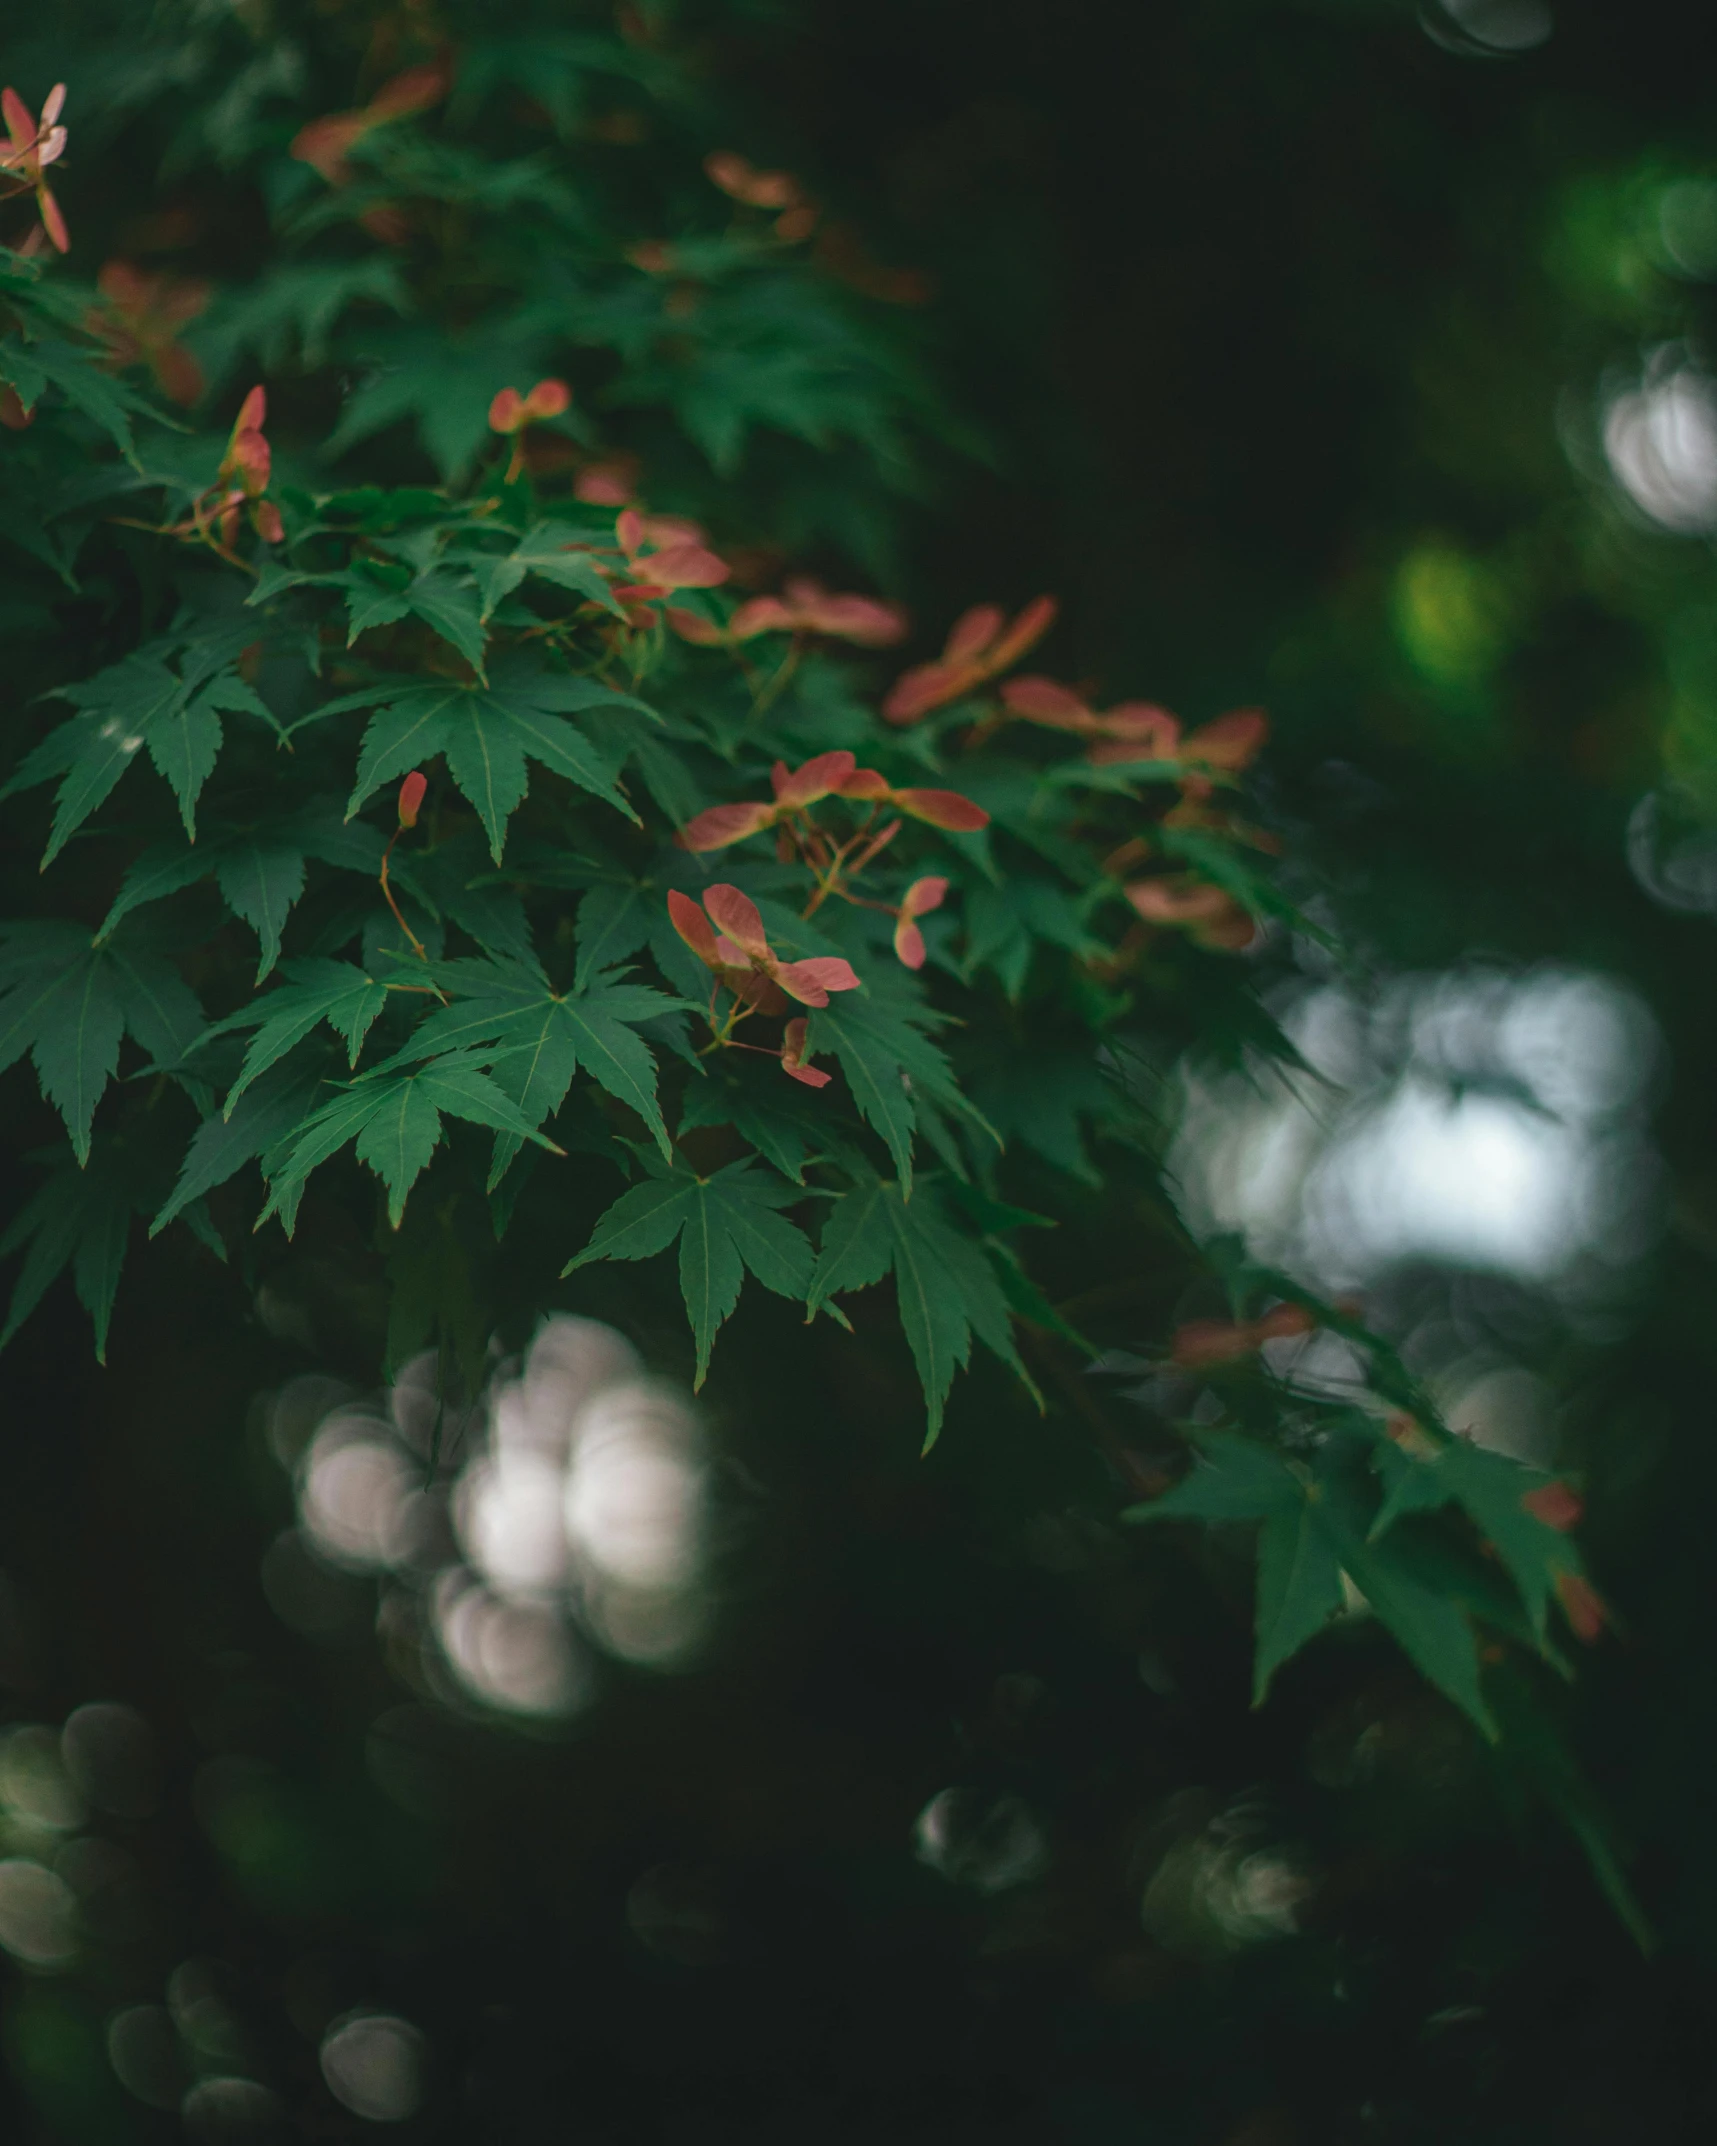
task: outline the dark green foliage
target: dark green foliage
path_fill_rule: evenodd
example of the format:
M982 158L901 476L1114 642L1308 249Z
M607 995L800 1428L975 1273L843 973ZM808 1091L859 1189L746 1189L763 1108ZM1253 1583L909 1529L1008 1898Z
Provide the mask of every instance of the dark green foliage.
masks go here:
M593 1258L643 1259L679 1243L679 1279L697 1346L696 1385L703 1384L717 1330L734 1309L747 1271L776 1294L803 1301L811 1287L813 1258L806 1235L779 1212L796 1201L792 1187L746 1160L734 1163L705 1180L682 1167L664 1167L646 1157L647 1181L626 1193L601 1218L589 1245L568 1264L567 1273Z
M101 1177L154 1092L130 1079L91 1135L126 1035L205 1115L179 1118L182 1166L154 1227L251 1186L251 1227L294 1227L312 1177L347 1150L383 1184L385 1228L398 1231L411 1198L454 1198L470 1165L450 1123L492 1131L489 1193L533 1142L589 1207L596 1157L646 1176L607 1207L588 1242L529 1243L539 1278L678 1248L699 1384L747 1273L814 1313L889 1278L934 1441L975 1337L1026 1383L1015 1320L1065 1348L1076 1326L1035 1284L1002 1188L1022 1151L1050 1174L1032 1200L1069 1221L1102 1175L1090 1142L1149 1142L1114 1073L1145 1040L1155 991L1132 898L1214 951L1156 936L1150 959L1196 997L1261 916L1299 918L1224 796L1257 740L1206 759L1201 734L1095 751L1019 720L957 653L921 724L882 720L875 667L822 655L815 623L755 629L730 598L722 546L751 535L742 474L771 433L821 449L847 438L906 473L912 424L929 419L903 339L746 209L719 235L721 196L680 148L651 160L654 209L565 130L575 79L637 70L622 45L558 46L544 139L511 156L492 123L518 54L476 39L449 80L425 47L408 105L317 147L315 102L252 117L210 154L274 221L273 249L185 335L210 387L176 432L25 261L11 260L10 379L34 416L11 518L50 528L74 516L105 453L127 513L32 566L45 619L73 615L90 588L134 590L84 666L42 652L46 731L20 755L9 793L59 781L41 852L48 900L105 914L94 933L66 914L9 928L0 1063L30 1053L91 1189L50 1233L64 1195L35 1194L18 1229L37 1232L13 1324L64 1260L104 1332L129 1197ZM1352 1471L1315 1483L1264 1450L1258 1686L1327 1622L1348 1573L1424 1672L1489 1731L1469 1621L1489 1600L1425 1548L1452 1503L1493 1537L1516 1589L1495 1615L1543 1646L1554 1561L1477 1455L1401 1464L1374 1527ZM771 834L699 834L707 808L743 804L832 752L834 772ZM725 887L766 938L706 967L667 908ZM434 1285L434 1232L412 1252L410 1334L434 1333L475 1278ZM708 512L709 529L594 503L581 474L624 445L645 473L606 476L611 494ZM889 946L890 917L922 877L947 884L914 971ZM494 399L557 365L573 383L515 421ZM167 786L182 834L163 839L164 800L117 786L144 750ZM378 795L408 776L429 790L386 846ZM733 985L832 962L857 988ZM262 363L273 401L247 401L223 451L228 395ZM146 906L196 974L132 935ZM704 229L658 243L651 216L693 213ZM1205 1513L1198 1474L1155 1511ZM464 278L487 296L451 318L440 292ZM306 19L332 83L350 62ZM671 988L631 980L646 953ZM840 794L855 759L871 789ZM317 1056L331 1029L346 1065Z
M934 1192L924 1188L910 1201L903 1185L873 1179L857 1183L829 1212L814 1273L810 1276L808 1301L813 1309L826 1299L871 1285L893 1271L899 1315L929 1404L927 1445L937 1438L954 1372L968 1363L973 1332L1023 1376L1011 1337L1008 1299L985 1253L937 1209Z
M1358 1314L1181 1227L1164 1174L1177 1067L1294 1065L1279 1019L1285 984L1443 961L1471 942L1568 954L1537 831L1578 811L1530 766L1506 784L1512 683L1587 605L1629 615L1678 680L1671 758L1701 781L1702 584L1548 479L1446 438L1409 528L1380 474L1341 546L1298 524L1307 478L1226 467L1231 410L1199 404L1189 471L1163 446L1186 403L1172 353L1213 339L1035 284L1033 222L970 144L999 132L1031 163L1032 41L965 8L876 30L993 84L905 152L830 137L826 170L749 201L705 160L792 126L794 9L280 5L70 8L9 64L27 97L67 77L69 261L0 250L0 530L10 683L0 1052L18 1159L0 1255L16 1263L2 1347L76 1303L104 1360L113 1312L169 1289L281 1331L270 1275L321 1260L354 1323L360 1383L432 1350L440 1383L429 1479L470 1398L550 1306L616 1319L741 1422L772 1413L829 1507L888 1514L859 1609L893 1695L909 1691L930 1582L902 1549L923 1493L870 1474L942 1439L928 1479L1000 1512L1029 1478L1030 1528L961 1510L943 1587L981 1597L949 1647L1006 1681L1061 1612L982 1597L991 1526L1092 1599L1126 1660L1111 1719L1159 1691L1139 1629L1182 1621L1198 1677L1250 1628L1252 1721L1237 1672L1154 1716L1124 1763L1096 1753L1055 1821L1082 1848L1103 1799L1294 1775L1308 1722L1385 1687L1533 1830L1555 1810L1639 1945L1652 1939L1607 1806L1567 1736L1571 1647L1614 1623L1566 1529L1578 1503L1560 1479L1469 1444ZM1085 163L1176 123L1096 81L1062 97L1064 254L1105 294L1164 243L1139 199ZM919 721L892 720L888 693L970 604L1055 583L1069 616L1006 674L957 678ZM1222 757L1188 732L1124 758L1102 712L1125 692L1181 691L1201 715L1269 691L1286 739ZM1199 2087L1162 2123L1124 2094L1020 2117L1054 2136L1285 2141L1272 2113L1236 2131ZM1322 814L1307 768L1361 739L1401 755L1414 841ZM1619 250L1634 267L1599 277L1632 336L1685 332L1653 269L1564 206L1563 282ZM879 163L938 260L946 307L870 257L845 197L886 229ZM1407 13L1243 7L1245 43L1407 38ZM1073 2002L1126 2010L1147 1842L1119 1827L1095 1849L1132 1887L1114 1957ZM817 625L800 570L913 601L914 638ZM1379 1942L1338 1904L1294 1971L1356 2003ZM1356 1349L1360 1389L1334 1394L1259 1348L1282 1313ZM705 843L701 816L771 803L796 770L848 758L799 812ZM1035 669L1078 680L1085 724L1021 719L1005 685ZM1636 703L1622 690L1581 751L1651 773ZM1039 1761L961 1720L959 1759L1016 1789ZM981 1941L998 1987L1038 1941L1002 1900ZM916 1759L874 1790L900 1839L928 1784ZM1372 334L1338 308L1298 354L1318 369ZM1145 1416L1097 1377L1117 1351L1157 1381ZM494 399L542 382L571 392L519 431ZM910 116L853 63L851 97L884 134ZM267 459L232 439L242 396L262 384ZM1221 1968L1209 2017L1272 2015ZM1534 673L1520 729L1584 686ZM814 27L843 82L860 13ZM912 789L957 793L987 824L911 810ZM1614 919L1590 926L1578 958L1626 966ZM1622 838L1608 799L1580 840L1616 865ZM1367 2088L1381 2137L1431 2137ZM874 1444L824 1462L821 1441L863 1419ZM129 313L112 266L163 281ZM1465 912L1479 837L1496 898ZM905 2095L886 2134L935 2136ZM729 935L712 961L683 903ZM1492 1931L1447 1940L1463 1975ZM964 499L961 542L924 501ZM257 1788L257 1828L294 1829ZM1441 415L1475 400L1458 364Z

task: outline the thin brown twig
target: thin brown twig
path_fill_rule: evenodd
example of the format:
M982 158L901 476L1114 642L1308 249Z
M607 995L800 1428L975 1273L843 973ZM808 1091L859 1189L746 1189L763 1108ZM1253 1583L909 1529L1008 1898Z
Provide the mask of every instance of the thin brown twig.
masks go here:
M385 848L379 875L380 888L392 914L420 960L429 965L427 951L407 922L395 898L389 880L389 862L392 850L404 829L397 827ZM402 987L429 990L445 1005L449 1003L445 993L437 984L424 987Z

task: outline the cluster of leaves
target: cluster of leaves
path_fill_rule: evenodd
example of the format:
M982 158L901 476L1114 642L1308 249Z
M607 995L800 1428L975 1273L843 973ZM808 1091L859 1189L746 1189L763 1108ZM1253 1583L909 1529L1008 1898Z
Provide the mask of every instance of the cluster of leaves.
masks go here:
M40 839L43 903L3 930L0 1071L29 1054L70 1141L4 1239L24 1256L7 1335L67 1267L103 1342L134 1220L189 1227L221 1258L268 1224L292 1233L311 1191L374 1221L396 1282L395 1353L434 1333L452 1356L483 1336L440 1284L432 1251L450 1198L481 1201L499 1239L537 1194L543 1288L592 1262L676 1257L701 1380L746 1281L842 1324L888 1278L934 1440L974 1338L1034 1391L1020 1344L1076 1362L1087 1344L1026 1271L1019 1171L1059 1220L1100 1180L1092 1139L1143 1146L1137 1034L1165 978L1218 976L1295 912L1235 794L1265 735L1255 710L1196 727L1017 668L1053 627L1054 603L968 610L936 657L899 670L875 660L908 630L896 607L788 572L793 546L875 563L878 533L839 512L843 447L899 465L928 407L886 303L799 182L701 144L645 31L464 40L421 7L375 18L363 60L323 15L191 48L232 80L175 154L223 166L273 218L279 249L250 284L220 288L113 254L90 292L43 277L28 238L2 260L0 529L21 562L20 631L40 621L37 695L5 792ZM1375 1376L1362 1409L1262 1379L1247 1359L1190 1476L1146 1514L1261 1523L1259 1687L1359 1589L1425 1672L1491 1734L1482 1664L1495 1646L1556 1663L1552 1601L1589 1634L1598 1615L1549 1484L1448 1440L1427 1403ZM666 199L635 201L607 167L667 117ZM538 147L511 154L505 111L536 128Z
M950 676L933 723L891 724L866 705L790 614L741 642L718 595L730 569L687 521L587 503L499 458L461 493L377 486L325 494L256 485L269 468L263 390L248 394L214 482L157 535L192 552L187 601L163 632L57 696L72 708L16 766L13 794L57 783L43 861L83 860L103 808L143 749L165 784L153 808L177 821L162 839L135 839L94 937L59 919L14 927L5 966L7 1056L31 1052L83 1166L127 1026L149 1071L207 1108L160 1218L178 1218L254 1160L266 1186L258 1217L292 1226L308 1179L347 1146L382 1179L394 1228L452 1117L497 1133L488 1186L501 1199L526 1144L653 1142L663 1179L622 1197L584 1255L646 1256L678 1234L701 1372L746 1271L815 1307L894 1268L934 1433L972 1332L1013 1363L1002 1259L948 1205L938 1183L984 1184L1004 1143L970 1098L940 1037L951 1016L925 986L932 973L963 1002L992 970L1017 1001L1040 951L1074 959L1091 979L1093 1043L1123 1009L1156 877L1126 883L1115 864L1193 831L1220 849L1208 792L1222 746L1099 764L976 751L1007 712ZM258 943L241 1001L208 1024L153 942L206 880ZM742 1154L714 1173L694 1171L669 1131L728 1127ZM823 1254L777 1209L822 1200ZM393 842L360 815L402 777ZM850 598L832 622L877 637L882 607ZM911 780L956 760L965 790ZM710 795L763 788L763 800L704 805ZM495 430L514 429L515 405L500 390ZM965 930L942 904L957 887ZM658 981L633 978L647 952Z
M1357 1612L1375 1614L1426 1679L1455 1703L1486 1739L1505 1742L1584 1843L1600 1883L1642 1946L1652 1937L1592 1795L1553 1736L1523 1665L1533 1659L1565 1677L1571 1674L1557 1626L1589 1644L1601 1636L1612 1613L1589 1579L1572 1534L1583 1516L1582 1499L1564 1479L1449 1434L1427 1392L1397 1356L1345 1307L1316 1304L1285 1276L1253 1268L1237 1250L1226 1261L1236 1317L1188 1323L1176 1333L1171 1362L1212 1381L1224 1399L1220 1422L1188 1430L1196 1458L1175 1486L1128 1511L1129 1521L1257 1526L1254 1702L1261 1705L1277 1672L1314 1637ZM1356 1372L1336 1382L1301 1354L1314 1333L1343 1345ZM1260 1380L1257 1360L1274 1352L1277 1362Z

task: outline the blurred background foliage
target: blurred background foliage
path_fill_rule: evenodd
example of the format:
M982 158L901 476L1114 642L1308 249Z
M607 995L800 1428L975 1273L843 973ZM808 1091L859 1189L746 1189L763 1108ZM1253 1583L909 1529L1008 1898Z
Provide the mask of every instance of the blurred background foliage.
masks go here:
M1051 667L1200 720L1242 701L1270 707L1269 801L1291 887L1334 944L1277 940L1252 966L1300 1067L1266 1065L1248 1000L1159 997L1156 1105L1189 1225L1364 1300L1460 1424L1582 1482L1586 1546L1618 1626L1580 1665L1576 1741L1618 1824L1658 1943L1648 1958L1614 1918L1579 1853L1355 1616L1249 1711L1246 1567L1199 1542L1124 1536L1113 1514L1198 1392L1160 1361L1173 1324L1205 1314L1165 1208L1123 1183L1110 1210L1116 1274L1161 1278L1152 1323L1047 1428L975 1380L928 1464L888 1379L835 1386L791 1326L733 1336L698 1427L660 1396L645 1459L702 1514L695 1609L669 1645L614 1607L652 1575L648 1542L583 1600L576 1656L441 1606L442 1666L421 1635L450 1520L412 1506L428 1436L408 1383L377 1405L370 1250L334 1244L229 1281L183 1246L122 1295L105 1370L67 1291L10 1348L0 1535L8 2136L44 2141L408 2137L484 2140L1148 2140L1170 2146L1700 2139L1716 2116L1709 1437L1717 1167L1707 1102L1717 1051L1705 981L1717 894L1717 404L1709 321L1717 275L1716 31L1692 4L1345 0L897 0L428 10L127 2L8 21L0 71L34 102L65 77L77 126L61 192L82 278L114 256L215 287L182 336L216 402L267 370L283 443L340 429L407 477L454 476L479 443L497 350L521 380L585 332L604 448L643 455L656 505L911 600L927 653L972 594L1063 596ZM306 116L350 107L445 29L490 156L379 177L369 214L402 185L496 234L460 289L414 288L410 260L301 229L301 282L268 249L321 198L286 148ZM659 321L615 267L616 231L718 250L728 213L699 168L715 148L798 173L832 218L812 277L724 271L708 346L651 375ZM630 1270L599 1274L577 1300L670 1374L683 1345ZM4 599L17 696L55 655L25 589ZM512 213L557 233L553 273L504 237Z

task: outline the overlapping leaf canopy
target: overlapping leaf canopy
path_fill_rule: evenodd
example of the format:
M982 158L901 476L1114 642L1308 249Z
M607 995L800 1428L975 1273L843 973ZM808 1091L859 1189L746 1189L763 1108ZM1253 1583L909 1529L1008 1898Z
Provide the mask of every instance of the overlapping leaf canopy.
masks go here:
M21 253L0 254L1 536L9 545L34 699L12 738L11 832L41 860L40 900L0 937L0 1072L28 1056L68 1135L3 1239L22 1259L7 1336L66 1267L103 1340L135 1220L193 1228L214 1256L328 1204L409 1249L437 1186L478 1202L503 1238L529 1199L537 1304L602 1261L676 1262L700 1384L748 1277L814 1316L864 1323L916 1370L929 1441L977 1342L1033 1398L1078 1388L1082 1319L1033 1281L1028 1230L1077 1222L1106 1152L1155 1163L1147 1068L1205 1019L1270 1043L1239 956L1304 923L1242 792L1261 727L1225 735L1048 720L1072 689L1005 696L1003 673L1057 660L1049 602L925 623L924 646L883 657L875 603L741 636L739 598L779 579L795 546L854 580L889 570L873 472L908 487L940 421L905 337L809 226L763 215L699 131L697 101L665 94L644 39L476 36L450 54L409 27L395 58L432 70L409 107L383 108L334 16L310 9L266 91L242 73L277 33L229 23L187 49L186 67L228 71L233 93L171 139L175 169L220 170L274 234L263 267L229 245L170 365ZM1427 1677L1489 1731L1488 1649L1559 1660L1549 1610L1595 1614L1567 1537L1522 1506L1535 1480L1449 1443L1422 1395L1412 1405L1431 1457L1403 1457L1384 1380L1357 1415L1247 1369L1263 1418L1203 1432L1184 1447L1191 1473L1147 1512L1258 1528L1258 1690L1359 1591ZM709 849L677 839L698 814L752 804L757 828ZM522 428L504 413L545 376L558 413ZM435 1290L395 1306L395 1337L436 1325ZM661 126L648 186L613 157ZM839 760L844 780L791 791L794 771ZM428 796L397 812L392 786L420 774ZM1236 1317L1269 1285L1237 1283ZM159 399L195 380L184 414Z

